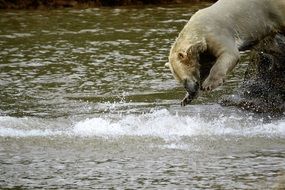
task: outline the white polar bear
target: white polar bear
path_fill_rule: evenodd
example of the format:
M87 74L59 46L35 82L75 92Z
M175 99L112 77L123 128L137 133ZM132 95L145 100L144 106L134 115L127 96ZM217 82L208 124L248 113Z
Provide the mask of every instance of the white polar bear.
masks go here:
M181 104L184 106L190 103L192 99L196 96L199 89L210 91L214 89L223 83L227 75L235 66L239 60L239 51L247 49L269 35L277 34L278 32L285 33L285 0L220 0L208 8L200 10L192 16L181 32L170 50L169 62L165 65L169 67L176 80L183 84L187 92L186 96ZM201 81L200 68L205 66L205 64L210 64L210 62L203 63L200 59L200 55L206 52L213 56L215 61L204 81Z

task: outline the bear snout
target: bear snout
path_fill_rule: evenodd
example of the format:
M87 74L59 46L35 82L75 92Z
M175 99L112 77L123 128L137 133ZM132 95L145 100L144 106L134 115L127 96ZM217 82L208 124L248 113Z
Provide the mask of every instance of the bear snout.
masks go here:
M189 80L185 80L183 84L184 86L184 87L188 93L191 98L193 99L196 95L197 94L200 87L198 86L200 86L198 82L194 82Z

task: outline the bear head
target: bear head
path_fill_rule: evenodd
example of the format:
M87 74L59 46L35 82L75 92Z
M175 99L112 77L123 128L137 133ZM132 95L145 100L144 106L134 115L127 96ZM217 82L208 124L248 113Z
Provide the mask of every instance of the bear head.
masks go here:
M200 65L199 61L201 53L205 52L207 47L206 42L203 38L202 40L197 41L194 43L186 45L179 45L179 48L177 44L176 44L171 48L169 58L169 62L164 65L168 67L169 67L175 79L180 83L182 83L189 95L192 99L196 96L200 88L201 79L200 74Z

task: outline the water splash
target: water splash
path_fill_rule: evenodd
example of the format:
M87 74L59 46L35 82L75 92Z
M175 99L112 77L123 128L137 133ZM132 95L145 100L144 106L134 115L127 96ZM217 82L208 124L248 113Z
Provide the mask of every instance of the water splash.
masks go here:
M260 136L285 137L285 121L279 121L275 123L263 124L262 120L253 121L255 120L252 118L243 118L232 116L228 117L223 115L218 118L208 119L200 115L189 116L174 115L165 109L146 114L138 115L128 115L117 120L98 118L87 119L79 122L74 126L73 131L74 135L85 136L116 137L121 136L142 136L157 137L165 139L170 139L179 137L206 136L242 136L249 137Z
M255 137L278 138L285 138L285 120L281 120L270 123L264 124L261 119L257 120L251 117L231 116L226 116L222 115L217 118L210 118L200 114L196 115L185 115L173 114L165 109L157 110L150 113L140 114L133 114L123 115L123 114L89 118L79 121L75 121L65 120L53 122L34 118L24 118L0 117L0 137L51 137L55 136L72 137L80 137L84 138L89 137L111 138L126 137L134 137L141 138L148 137L159 138L167 140L179 139L183 137L213 137L217 136L220 138L232 136L239 137ZM56 127L55 125L59 125L61 127Z

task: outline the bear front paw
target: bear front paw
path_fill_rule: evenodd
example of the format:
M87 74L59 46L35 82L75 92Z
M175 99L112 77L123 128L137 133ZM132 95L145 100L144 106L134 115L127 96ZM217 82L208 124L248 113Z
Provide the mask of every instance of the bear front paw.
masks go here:
M211 91L213 90L224 83L224 79L223 78L215 79L216 80L209 78L208 78L203 82L202 86L202 90L207 91Z

